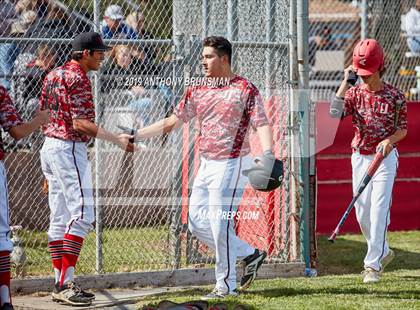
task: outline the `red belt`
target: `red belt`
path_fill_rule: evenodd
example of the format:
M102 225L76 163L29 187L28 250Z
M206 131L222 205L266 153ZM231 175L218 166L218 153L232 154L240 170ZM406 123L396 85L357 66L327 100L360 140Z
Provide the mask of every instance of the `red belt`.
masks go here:
M0 160L3 160L4 158L4 154L1 150L0 152Z
M361 154L362 155L375 155L375 152L365 150L361 149L352 149L353 151L353 153L357 153L357 152Z

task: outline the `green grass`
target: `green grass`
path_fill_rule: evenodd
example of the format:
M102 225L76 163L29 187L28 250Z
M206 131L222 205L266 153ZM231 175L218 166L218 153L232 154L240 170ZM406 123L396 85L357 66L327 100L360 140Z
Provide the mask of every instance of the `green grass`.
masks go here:
M105 273L164 269L169 268L167 264L168 258L168 251L164 250L168 248L168 228L163 226L159 228L151 228L147 227L132 229L110 229L104 230L103 237L103 268ZM25 241L24 244L27 260L25 267L25 272L26 276L52 276L52 270L50 257L47 246L48 242L46 232L36 232L27 230L20 233L21 239ZM95 233L90 233L84 242L83 248L78 262L77 269L77 274L90 274L95 273L95 260L96 254L95 237Z
M315 278L303 278L264 280L259 280L246 292L237 297L224 300L232 309L235 304L243 304L249 309L389 309L420 309L420 231L415 232L389 233L389 241L396 254L396 258L388 267L380 283L367 285L362 283L361 272L363 258L367 247L361 235L347 235L340 237L334 245L327 242L325 237L319 237L319 276ZM155 297L143 300L137 304L140 309L145 305L156 305L160 300L169 299L178 302L197 299L212 288L210 287L196 288L182 292Z

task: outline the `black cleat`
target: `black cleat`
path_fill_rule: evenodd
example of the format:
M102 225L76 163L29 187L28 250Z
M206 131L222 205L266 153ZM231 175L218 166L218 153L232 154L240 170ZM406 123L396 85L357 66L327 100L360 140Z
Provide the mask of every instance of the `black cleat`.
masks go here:
M54 289L52 295L52 300L57 302L62 303L73 306L88 306L92 304L92 299L84 296L80 287L73 282L66 283L60 288L55 284Z
M60 302L60 299L57 299L56 297L59 292L60 294L60 290L59 283L55 283L51 297L52 301L59 302ZM95 295L92 293L88 293L90 292L85 291L79 287L81 293L84 297L93 301L95 299Z
M14 310L14 308L12 304L10 303L4 303L0 308L0 310Z
M240 284L240 289L243 290L247 289L252 283L255 279L256 278L258 269L260 268L263 262L267 255L267 253L262 251L261 253L258 249L255 249L255 252L251 255L248 256L243 260L245 264Z

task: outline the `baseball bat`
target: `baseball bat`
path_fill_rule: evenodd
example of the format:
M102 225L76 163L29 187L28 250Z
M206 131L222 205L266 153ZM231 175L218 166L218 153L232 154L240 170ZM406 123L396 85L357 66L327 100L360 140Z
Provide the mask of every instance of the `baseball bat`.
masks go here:
M351 211L354 207L355 203L370 181L384 158L382 148L379 148L373 160L369 166L362 180L357 189L356 193L353 194L353 197L345 212L339 222L337 226L331 235L328 239L330 242L334 243L336 237L339 233L340 229L343 225Z

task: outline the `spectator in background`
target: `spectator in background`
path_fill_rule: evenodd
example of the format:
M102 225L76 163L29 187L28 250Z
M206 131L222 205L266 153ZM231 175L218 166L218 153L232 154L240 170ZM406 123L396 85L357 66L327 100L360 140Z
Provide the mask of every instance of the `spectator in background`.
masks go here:
M143 13L139 11L135 11L130 13L127 17L125 21L128 26L135 30L138 39L150 40L154 38L152 34L145 29L145 18ZM153 62L155 58L156 54L155 50L152 45L142 45L142 51L140 51L136 54L132 55L136 58L135 59L142 63L148 64Z
M103 25L101 31L104 39L137 39L137 35L135 31L124 22L125 17L120 6L116 5L110 5L105 11Z
M16 45L12 43L0 43L0 85L3 85L8 91L10 88L10 80L4 76L10 75L13 69L13 63L17 56L17 52ZM10 27L12 22L17 16L14 5L10 0L2 0L0 3L0 37L8 37L10 34Z
M316 36L309 38L309 62L311 66L315 66L315 59L316 51L321 50L339 50L339 49L336 43L332 38L331 28L327 27L329 26L325 26L318 32L320 33Z
M415 7L411 8L409 12L405 15L405 27L407 34L407 43L409 48L411 52L416 53L420 53L420 0L417 0Z
M15 62L13 78L12 83L11 96L15 103L16 108L24 120L28 120L33 118L33 114L38 106L38 100L41 94L42 85L45 77L51 69L55 68L56 58L56 51L52 46L46 43L43 43L39 45L36 55L25 53L19 55Z
M12 20L16 18L16 14L14 4L9 0L4 0L0 1L0 36L4 37L5 35L6 37L10 30L10 25L12 22Z
M25 121L28 121L34 117L37 109L44 79L50 70L54 68L56 60L56 51L49 45L43 42L38 48L36 55L25 53L20 54L15 61L13 76L11 87L11 96L15 104L16 109ZM43 135L38 130L26 138L19 141L18 144L19 147L32 147L34 151L39 149L43 142Z
M133 66L132 68L133 57L130 48L126 45L115 45L111 53L110 61L105 67L103 72L106 79L103 83L102 87L103 91L116 89L125 90L129 89L128 84L124 82L125 78L133 73Z
M11 21L10 25L8 27L8 31L5 36L9 36L15 38L21 37L25 35L30 26L34 23L37 18L37 12L29 10L17 11L16 8L18 7L16 4L15 8L15 12L19 12L19 17ZM5 75L11 75L13 69L13 65L20 52L20 48L18 42L12 42L8 43L0 43L0 61L1 73ZM3 77L2 82L3 86L8 90L10 90L10 77Z
M27 33L27 36L33 38L45 38L70 39L74 37L77 32L77 29L70 27L69 17L64 10L52 2L48 3L48 12L46 18L40 19L30 27ZM71 48L69 43L52 42L53 46L57 51L60 51L57 61L57 65L60 65L67 61ZM35 44L31 44L26 48L25 52L35 54L39 45Z
M9 37L17 38L25 36L30 26L34 23L37 18L37 15L35 11L28 10L23 12L19 17L19 18L14 20L10 27ZM8 74L12 74L13 70L14 63L20 52L21 48L19 42L11 42L7 43L8 47L8 54L6 62L2 64L9 69ZM10 90L10 86L11 77L5 79Z
M104 75L107 79L102 82L102 91L108 93L116 90L124 92L124 94L129 96L129 106L134 113L135 121L135 127L139 127L150 123L151 116L158 114L160 117L165 114L168 109L171 102L171 90L165 86L157 85L142 85L130 83L130 77L135 81L140 81L140 79L136 79L138 70L133 64L134 61L131 47L126 45L118 45L113 48L111 55L111 62L104 70Z
M16 3L15 8L15 12L19 15L20 15L27 11L33 11L37 12L38 8L38 0L20 0Z
M25 11L21 13L18 19L14 20L10 27L10 35L13 37L21 37L26 36L28 30L30 29L31 25L35 23L38 17L36 12L32 10L25 10Z

